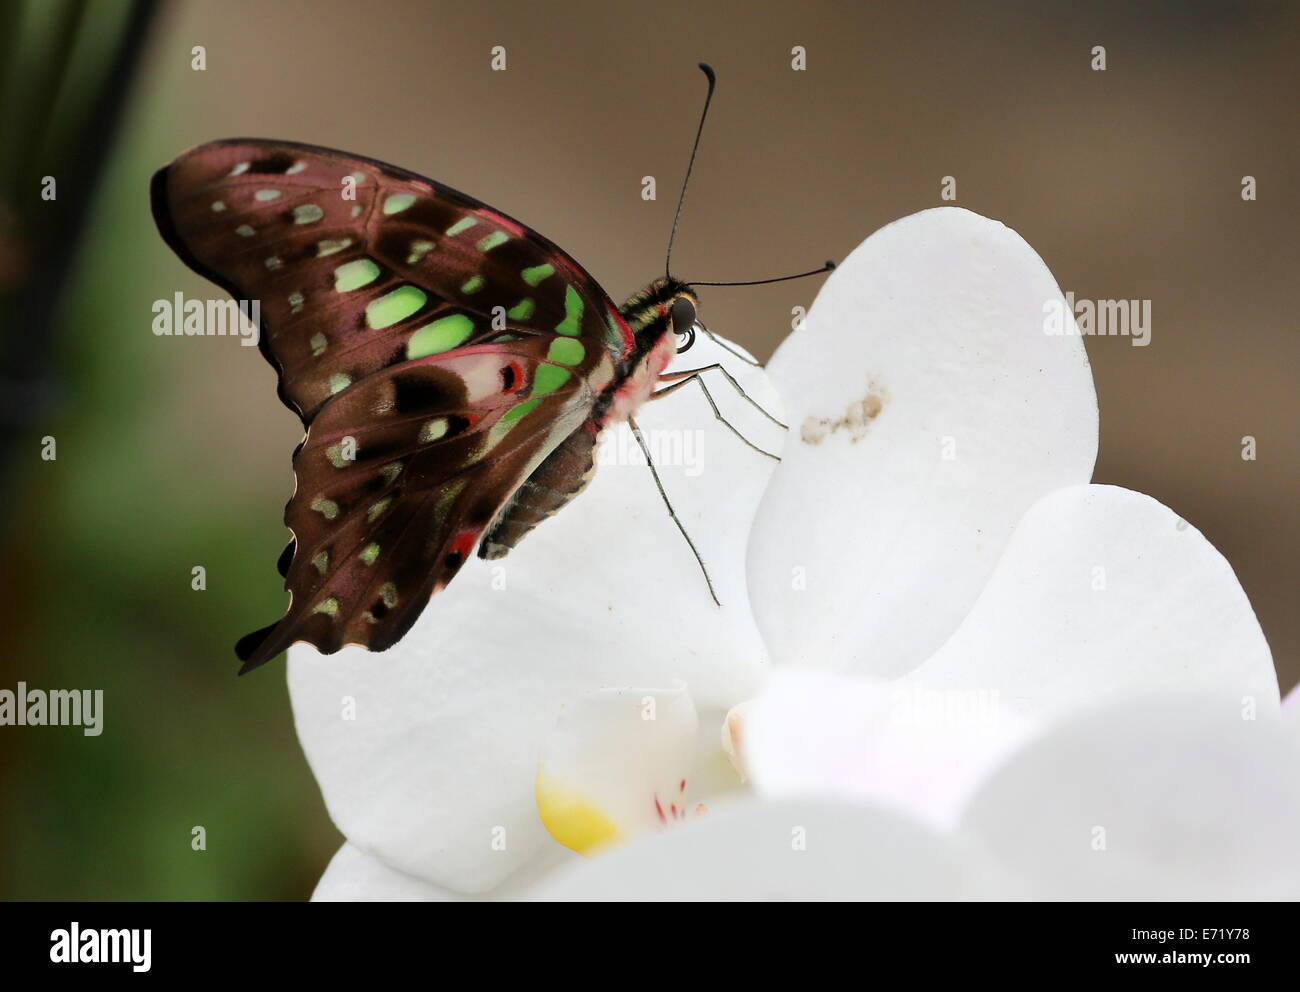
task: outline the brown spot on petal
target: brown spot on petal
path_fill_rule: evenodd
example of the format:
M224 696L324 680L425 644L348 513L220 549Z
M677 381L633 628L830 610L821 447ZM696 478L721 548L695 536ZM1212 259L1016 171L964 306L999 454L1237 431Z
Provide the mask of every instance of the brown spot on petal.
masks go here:
M801 439L805 444L818 445L833 433L843 430L848 433L852 442L857 444L866 434L870 424L881 412L889 396L873 382L869 382L868 392L862 399L853 401L847 406L843 415L837 419L816 417L807 417L800 428Z

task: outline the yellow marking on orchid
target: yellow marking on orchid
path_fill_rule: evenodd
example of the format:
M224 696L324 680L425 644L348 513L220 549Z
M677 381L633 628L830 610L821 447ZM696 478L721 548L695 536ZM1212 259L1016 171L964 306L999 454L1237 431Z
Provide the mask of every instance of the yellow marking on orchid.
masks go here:
M544 767L540 767L535 782L535 795L539 816L546 829L558 843L581 854L589 856L601 848L619 840L620 834L616 824L585 795L546 773Z

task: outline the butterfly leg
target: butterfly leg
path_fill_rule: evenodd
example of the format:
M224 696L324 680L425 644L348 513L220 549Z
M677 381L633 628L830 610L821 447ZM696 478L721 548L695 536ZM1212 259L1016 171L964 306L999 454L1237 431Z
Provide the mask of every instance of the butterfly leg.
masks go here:
M780 457L757 446L746 437L722 415L712 395L700 375L697 373L674 383L652 394L652 398L660 398L673 392L682 387L694 382L698 384L718 421L728 428L733 434L749 447L759 453L780 462ZM683 376L687 373L677 373Z
M702 374L709 371L719 371L728 381L741 397L753 406L768 419L784 430L788 430L788 426L780 421L749 395L727 369L718 362L704 367L661 374L658 381L669 381ZM671 390L665 389L654 395L661 395Z
M639 428L634 419L629 418L628 423L646 459L656 485L672 519L688 544L704 576L710 595L717 606L721 605L718 599L708 572L701 556L681 521L676 514L657 472L649 448Z

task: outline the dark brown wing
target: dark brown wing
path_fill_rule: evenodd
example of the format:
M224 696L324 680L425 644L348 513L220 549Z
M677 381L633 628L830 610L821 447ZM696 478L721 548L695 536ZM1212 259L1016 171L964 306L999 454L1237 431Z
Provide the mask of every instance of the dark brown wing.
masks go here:
M586 382L576 376L538 396L539 380L558 367L539 356L539 343L531 340L431 357L373 374L322 406L294 460L297 488L285 514L296 544L285 578L293 599L284 619L242 639L237 648L247 670L265 662L297 640L307 640L327 654L350 642L383 651L398 641L418 618L430 596L450 582L505 502L546 456L579 428L588 415L594 396ZM352 410L359 403L373 413L364 426L357 427Z
M305 145L242 139L207 144L188 152L153 177L153 214L164 237L186 264L241 299L260 302L262 352L279 373L279 394L309 431L293 462L299 486L285 513L295 537L281 563L293 604L282 621L242 639L237 649L248 670L302 639L328 653L349 642L381 651L395 643L416 620L430 594L445 585L523 480L583 423L633 347L632 334L603 290L569 255L524 225L432 180L367 158ZM348 438L355 442L354 458L343 457Z
M155 174L152 183L153 212L161 234L186 264L240 299L259 300L262 320L261 350L280 374L279 395L307 424L330 395L380 369L428 353L427 348L478 345L505 332L569 336L591 344L585 373L602 349L618 364L633 350L633 336L604 291L578 263L543 236L470 197L406 170L348 153L286 142L234 139L198 146ZM468 325L459 318L472 318L473 335L459 338ZM441 331L419 334L433 324Z

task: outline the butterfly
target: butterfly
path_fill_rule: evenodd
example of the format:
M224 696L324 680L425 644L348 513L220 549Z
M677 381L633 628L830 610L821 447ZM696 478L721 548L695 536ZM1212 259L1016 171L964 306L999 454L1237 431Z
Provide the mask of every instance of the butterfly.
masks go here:
M699 299L694 287L668 275L654 280L619 308L583 266L551 241L506 214L431 179L363 156L286 141L233 139L201 144L158 171L151 180L152 211L161 235L186 265L240 299L260 301L260 350L278 373L278 396L300 418L306 434L292 456L296 487L284 515L293 536L278 563L292 602L282 619L241 639L235 649L246 673L301 640L328 654L350 643L381 652L399 641L417 620L432 595L449 584L476 547L484 559L504 557L530 530L571 501L594 475L596 441L604 427L630 418L663 381L683 386L697 370L665 374L668 364L694 340Z

